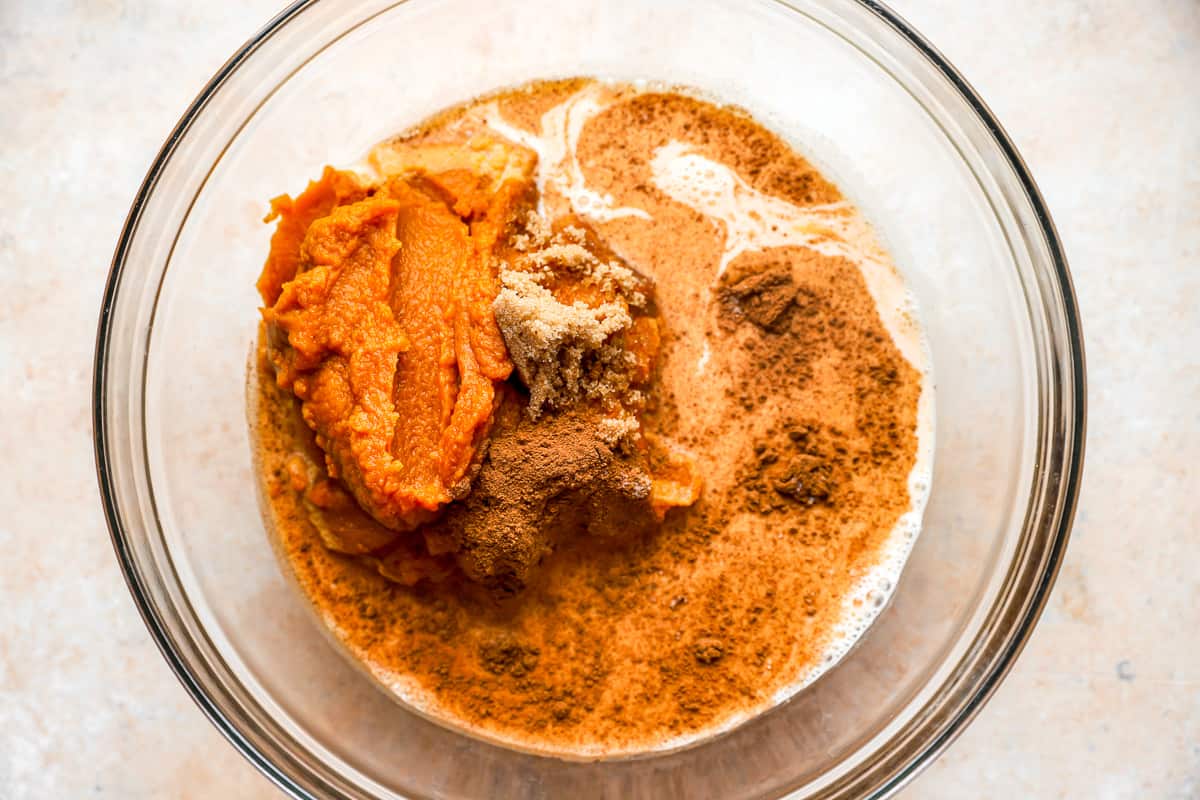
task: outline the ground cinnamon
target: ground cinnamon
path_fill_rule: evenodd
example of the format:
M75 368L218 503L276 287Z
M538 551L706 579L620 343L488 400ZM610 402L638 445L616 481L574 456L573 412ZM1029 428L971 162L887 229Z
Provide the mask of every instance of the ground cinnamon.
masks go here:
M358 560L329 551L309 519L297 480L319 457L291 399L260 371L259 431L277 538L293 573L348 648L379 676L405 688L410 700L461 726L523 746L580 756L638 751L688 739L755 712L816 666L828 647L850 585L872 564L910 500L907 481L914 464L921 377L894 345L856 263L798 246L742 254L717 278L723 243L720 226L655 189L649 167L654 149L677 139L736 169L754 188L801 205L837 202L838 191L783 142L743 114L675 93L630 93L587 124L577 148L588 186L617 205L643 208L650 221L630 216L595 223L595 235L655 283L662 330L660 373L645 397L640 422L647 433L672 437L700 456L706 486L698 502L658 520L646 511L646 474L671 468L668 448L632 457L596 436L596 419L586 405L536 422L504 405L472 492L442 525L487 524L476 548L480 573L522 589L501 596L454 570L406 588ZM568 81L502 95L498 103L512 124L534 131L541 114L586 84ZM593 535L552 535L554 525L578 532L582 508ZM551 509L537 507L570 483L569 502ZM442 115L440 125L460 124L469 114ZM509 568L542 559L537 571Z

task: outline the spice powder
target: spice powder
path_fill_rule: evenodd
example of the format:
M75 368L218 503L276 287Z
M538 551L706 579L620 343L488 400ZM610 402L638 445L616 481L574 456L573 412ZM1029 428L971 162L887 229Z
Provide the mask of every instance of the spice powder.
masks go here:
M900 352L854 259L799 243L745 251L724 263L731 228L665 192L654 170L654 155L673 142L732 171L752 191L803 210L836 207L844 198L804 158L747 115L679 92L604 87L605 106L586 123L573 150L587 187L615 207L645 212L587 219L603 244L652 282L662 331L657 373L641 410L644 430L676 441L696 458L705 483L699 500L619 542L604 536L563 537L519 591L503 598L456 572L409 587L388 579L368 564L325 548L305 509L306 474L323 459L291 393L278 387L263 344L255 387L257 432L273 542L304 592L344 645L376 675L432 714L478 734L526 748L567 755L600 756L650 750L686 742L768 707L778 694L813 674L837 637L851 587L876 564L899 519L914 505L908 487L918 448L917 413L924 377ZM414 132L413 140L436 135L488 111L529 136L544 130L549 112L594 85L586 80L533 84L445 112ZM551 471L590 433L560 419L555 428L529 424L517 435L495 441L485 458L513 464L532 461ZM541 198L548 214L570 212L568 192L548 180ZM521 492L519 483L496 491Z

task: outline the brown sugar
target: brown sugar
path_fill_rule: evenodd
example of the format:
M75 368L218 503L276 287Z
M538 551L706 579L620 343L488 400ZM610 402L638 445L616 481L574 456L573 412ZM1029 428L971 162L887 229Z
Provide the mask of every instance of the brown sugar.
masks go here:
M649 367L657 351L657 320L646 311L647 283L609 254L583 228L571 223L555 233L543 232L532 225L515 236L522 254L500 271L501 288L492 306L516 369L530 393L528 411L535 419L546 409L563 409L584 401L616 401L630 406L629 389L649 379Z
M915 462L921 375L899 352L856 263L798 246L741 254L718 281L722 229L656 189L648 166L656 148L677 140L734 169L757 190L799 205L838 202L839 192L780 139L742 113L675 93L627 90L585 126L576 151L590 189L651 219L569 220L555 229L539 230L521 217L491 240L504 263L496 271L495 300L511 289L517 296L490 306L517 374L497 384L487 441L473 461L470 490L417 534L398 534L379 525L345 489L323 480L323 456L291 393L273 382L265 351L259 366L258 430L275 538L291 571L348 649L378 674L413 687L406 698L453 724L528 748L583 757L638 752L688 741L763 709L819 666L831 647L849 590L874 564L902 514L912 508L907 483ZM579 81L516 90L494 98L511 123L533 131L540 115L584 85ZM444 139L467 115L450 111L391 151ZM362 186L325 187L313 206L361 201ZM637 364L599 357L597 351L618 341ZM573 375L600 376L589 392ZM547 331L521 320L556 320ZM619 297L611 316L594 311ZM442 199L451 189L418 188ZM537 414L526 413L538 386ZM371 548L380 529L389 544ZM661 502L678 498L665 517Z

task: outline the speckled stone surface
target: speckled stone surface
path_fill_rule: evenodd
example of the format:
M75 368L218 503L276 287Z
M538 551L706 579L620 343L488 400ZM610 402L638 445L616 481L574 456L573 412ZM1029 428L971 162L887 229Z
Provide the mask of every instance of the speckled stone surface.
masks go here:
M1066 245L1085 322L1090 378L1088 465L1070 552L1045 616L1014 671L975 723L947 753L903 792L902 798L1200 798L1200 397L1200 5L1193 0L1033 2L897 0L899 9L962 70L1002 120L1038 178ZM179 686L147 635L118 572L101 516L91 456L90 371L97 307L111 252L130 200L153 154L188 101L236 46L277 10L274 0L199 3L9 0L0 3L0 454L0 553L0 798L275 797L278 792L218 736Z

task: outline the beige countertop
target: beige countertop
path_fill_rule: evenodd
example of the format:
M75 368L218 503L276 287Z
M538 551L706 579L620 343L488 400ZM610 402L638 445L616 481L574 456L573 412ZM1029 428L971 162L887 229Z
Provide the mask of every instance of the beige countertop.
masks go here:
M973 3L897 0L896 6L958 66L1003 121L1041 185L1068 251L1084 319L1091 387L1087 468L1071 548L1043 620L1014 670L972 727L901 795L905 798L1200 798L1200 363L1200 5L1195 1L985 0ZM275 797L277 792L218 735L184 693L151 642L121 580L100 511L91 452L90 391L92 346L100 293L125 211L155 151L192 96L236 47L276 10L277 0L180 4L155 0L0 1L0 398L0 509L0 798Z

